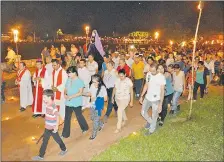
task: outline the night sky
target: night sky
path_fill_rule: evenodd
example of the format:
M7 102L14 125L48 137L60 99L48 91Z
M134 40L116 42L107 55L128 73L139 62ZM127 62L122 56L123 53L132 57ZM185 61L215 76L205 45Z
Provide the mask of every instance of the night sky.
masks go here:
M73 2L69 1L65 2L61 1L62 2L30 2L26 1L22 2L12 2L10 1L6 2L1 2L1 18L2 32L8 32L14 24L20 24L21 28L25 28L26 24L33 24L32 28L34 28L37 33L55 32L60 27L64 33L72 33L83 34L85 24L91 25L91 29L97 29L100 35L110 35L111 37L113 31L120 34L126 34L130 32L138 30L149 31L154 31L157 29L173 28L173 24L179 24L184 29L189 29L194 32L197 20L198 14L197 6L199 2L134 2L130 1L122 2ZM224 30L223 21L224 7L223 2L206 2L203 11L200 32L208 32L213 31L220 32Z

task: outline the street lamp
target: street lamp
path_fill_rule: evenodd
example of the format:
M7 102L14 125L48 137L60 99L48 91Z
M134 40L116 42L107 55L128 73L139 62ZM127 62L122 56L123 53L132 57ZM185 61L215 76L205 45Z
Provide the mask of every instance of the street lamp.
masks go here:
M155 34L155 38L158 42L159 32L155 32L154 36Z
M184 40L182 43L182 47L183 47L187 44L186 43Z
M18 34L19 34L18 30L16 30L12 29L14 37L14 41L16 45L16 50L17 60L18 58L18 44L17 46L18 38ZM19 66L19 59L18 61L18 68Z
M86 45L87 47L87 42L89 31L90 27L88 26L85 27L86 35Z
M130 49L134 49L135 47L136 46L132 45L131 44Z

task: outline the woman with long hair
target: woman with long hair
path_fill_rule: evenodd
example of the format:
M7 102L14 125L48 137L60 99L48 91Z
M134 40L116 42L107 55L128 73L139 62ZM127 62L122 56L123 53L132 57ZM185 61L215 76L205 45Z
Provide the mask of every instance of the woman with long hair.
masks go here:
M91 119L93 122L93 129L91 137L88 139L92 140L96 138L98 130L99 131L101 131L104 125L102 121L100 119L102 111L104 107L104 102L107 101L107 92L100 75L96 74L92 76L92 83L90 88L90 92L85 95L91 97Z
M164 120L167 114L168 105L171 105L171 101L173 97L173 93L174 91L172 82L173 80L172 75L167 69L166 65L158 65L158 69L157 70L160 74L164 75L166 80L165 91L164 99L163 101L161 114L160 112L159 116L160 118L159 125L162 126L164 122Z

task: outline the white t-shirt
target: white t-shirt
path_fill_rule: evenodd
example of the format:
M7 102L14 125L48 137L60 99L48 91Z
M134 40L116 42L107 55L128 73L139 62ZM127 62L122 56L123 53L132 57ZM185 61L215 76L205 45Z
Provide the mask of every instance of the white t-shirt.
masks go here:
M117 78L117 73L116 69L113 69L109 72L107 69L104 73L103 81L106 87L106 88L110 89L108 88L113 88L115 85L115 81L116 81L118 77Z
M133 65L134 61L132 58L127 59L129 60L125 60L126 64L131 68L132 68L132 63Z
M78 68L78 75L80 79L84 82L85 86L88 85L89 85L89 84L91 80L91 76L89 70L85 67L83 68Z
M51 75L52 75L53 70L52 63L49 63L45 65L46 70L47 69L49 77Z
M130 88L134 86L133 85L132 81L128 78L127 77L123 80L121 80L118 78L115 83L116 92L115 97L120 100L123 99L129 99L130 97Z
M100 91L98 95L99 96L96 96L96 95L98 88L97 88L92 84L90 88L90 92L92 97L96 99L96 97L102 97L106 97L107 96L107 92L105 86L102 86ZM92 101L90 102L96 102L94 101L96 100Z
M178 92L183 92L183 90L184 82L182 78L185 76L183 71L180 71L178 75L175 74L177 73L173 73L173 78L174 90Z
M160 100L161 86L165 85L166 83L166 81L165 76L159 73L160 74L153 75L149 72L148 72L146 77L146 81L148 84L148 88L147 92L146 97L149 101L158 101Z
M150 70L150 65L148 64L146 64L144 68L144 73L148 73Z
M208 62L206 60L204 63L205 67L209 68L207 69L209 70L213 73L215 73L214 68L214 61L212 60Z
M166 66L170 66L169 65L174 63L174 59L170 58L168 58L166 62Z
M98 63L94 61L92 63L88 62L87 63L87 68L89 71L91 76L94 76L92 75L96 74L96 70L98 69Z
M119 62L120 58L118 56L117 58L115 57L111 59L113 60L111 61L113 61L115 65L114 66L116 70L119 65Z

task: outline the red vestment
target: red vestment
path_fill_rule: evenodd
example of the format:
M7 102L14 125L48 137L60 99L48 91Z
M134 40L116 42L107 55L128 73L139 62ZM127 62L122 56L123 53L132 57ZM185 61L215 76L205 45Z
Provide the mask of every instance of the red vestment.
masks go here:
M59 72L58 76L57 77L56 86L58 86L62 84L62 68ZM61 98L61 92L60 91L56 91L55 94L55 98L56 100L60 100ZM53 70L53 76L52 74L53 79L52 77L53 81L53 85L56 85L54 84L55 82L54 78L55 76L55 70ZM57 105L56 108L57 106L58 112L60 110L60 106Z
M20 83L19 83L21 80L22 76L23 76L27 69L26 67L24 70L20 71L17 72L17 77L16 81L18 82L18 87L20 87Z
M32 112L35 114L42 114L43 112L42 108L43 102L43 91L44 89L41 83L41 81L36 81L36 86L34 88L34 99L32 107ZM39 78L44 79L46 70L46 68L42 68L42 69L39 76L38 75L38 68L35 73L36 77L41 77Z

